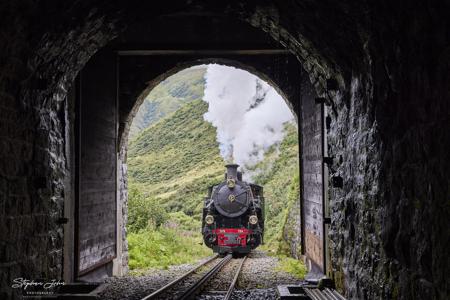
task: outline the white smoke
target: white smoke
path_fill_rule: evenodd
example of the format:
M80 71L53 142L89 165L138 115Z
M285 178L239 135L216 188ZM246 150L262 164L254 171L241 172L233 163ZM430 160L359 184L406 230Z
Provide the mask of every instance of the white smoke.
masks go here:
M283 137L283 130L285 122L294 120L294 116L281 96L268 84L247 71L226 66L212 64L207 67L205 76L206 82L203 100L209 104L208 112L203 117L217 128L217 139L219 143L221 154L227 162L234 162L244 166L251 166L263 159L264 152L271 146L281 141Z

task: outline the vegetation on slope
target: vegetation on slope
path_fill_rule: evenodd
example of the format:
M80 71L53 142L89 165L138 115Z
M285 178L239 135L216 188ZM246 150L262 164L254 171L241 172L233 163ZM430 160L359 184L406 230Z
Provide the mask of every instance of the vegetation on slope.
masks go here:
M280 265L278 269L284 271L293 275L299 279L304 279L307 273L307 269L305 265L301 260L297 259L296 259L282 255L278 255L280 258Z
M203 115L207 110L207 103L197 98L143 131L130 143L128 160L129 172L129 217L127 226L130 258L129 266L133 270L152 268L166 268L170 265L192 262L211 253L210 249L202 245L201 228L201 212L203 200L209 185L219 182L223 175L223 163L216 140L215 128L203 119Z
M170 212L182 211L188 215L193 216L199 219L202 206L202 200L206 193L208 186L218 182L222 179L224 162L219 152L215 128L209 123L203 120L203 115L207 110L207 104L201 100L194 100L159 122L141 132L130 144L128 161L129 171L129 184L131 188L135 188L148 198L154 198Z
M144 230L137 233L133 233L128 234L129 254L129 266L133 273L137 275L143 271L150 268L167 269L169 266L195 262L200 258L211 255L211 250L201 244L202 240L201 233L190 231L181 231L178 229L174 229L162 227L157 230Z
M150 268L167 268L169 265L192 262L201 257L211 254L211 250L200 244L202 239L200 232L202 203L208 187L223 180L224 164L216 139L216 129L202 118L207 109L207 104L199 98L188 102L183 106L142 131L130 142L128 156L129 192L129 202L128 237L130 257L130 269L135 270ZM264 186L266 201L266 219L265 248L271 252L282 257L282 268L301 277L305 269L295 261L287 259L288 251L282 233L287 223L288 211L298 198L299 191L298 148L298 134L295 124L286 124L285 137L280 145L275 145L266 152L264 160L253 167L251 171L258 173L254 182Z
M285 126L285 136L280 145L273 145L265 154L264 159L251 169L258 174L254 179L255 183L264 186L264 190L266 202L265 239L265 248L274 253L283 254L289 254L282 249L286 241L283 241L282 236L283 228L286 222L287 213L298 199L299 195L299 169L298 146L298 132L295 124L288 122Z
M205 82L204 75L206 71L206 67L195 67L183 70L171 76L156 86L149 94L144 101L134 119L130 129L130 139L133 139L139 132L157 122L161 119L177 110L185 104L194 100L203 98L204 88Z

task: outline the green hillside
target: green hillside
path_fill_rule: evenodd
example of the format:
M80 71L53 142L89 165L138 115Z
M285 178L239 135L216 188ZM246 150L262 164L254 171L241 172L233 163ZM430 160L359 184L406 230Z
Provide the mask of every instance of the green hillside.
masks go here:
M174 264L190 263L200 258L211 254L211 250L201 244L202 238L200 233L202 204L208 187L223 180L224 166L225 162L220 155L216 135L216 129L208 122L204 121L203 116L209 105L200 99L196 99L189 102L139 133L129 143L128 159L129 197L128 207L129 211L127 224L130 259L129 264L134 273L147 268L165 268ZM286 124L284 138L280 145L274 145L265 154L265 158L252 169L257 175L254 182L264 186L266 202L266 220L265 249L279 255L293 255L291 233L297 226L288 211L297 211L294 207L299 194L298 145L298 133L295 124ZM302 274L304 267L299 268L297 260L287 261L286 270L293 269Z
M208 186L221 180L224 170L224 162L219 152L219 148L216 139L216 130L211 124L203 120L203 115L207 110L207 103L201 100L194 100L152 126L144 130L130 143L128 155L129 183L132 188L136 188L147 197L156 198L169 212L182 211L189 215L194 215L198 218L201 211L202 199L206 194Z
M257 171L258 175L254 178L254 182L263 186L266 200L266 229L265 234L266 248L274 252L286 254L290 254L286 249L290 247L291 242L282 234L291 229L285 227L293 222L288 219L288 212L293 210L299 198L299 155L298 132L295 124L288 122L285 126L285 135L277 151L275 144L266 152L263 160L255 166L252 170Z
M130 130L130 139L132 139L142 130L157 122L169 114L175 111L188 102L198 99L202 99L203 95L205 82L204 75L206 71L206 67L198 67L183 70L169 77L154 88L145 99L133 121Z

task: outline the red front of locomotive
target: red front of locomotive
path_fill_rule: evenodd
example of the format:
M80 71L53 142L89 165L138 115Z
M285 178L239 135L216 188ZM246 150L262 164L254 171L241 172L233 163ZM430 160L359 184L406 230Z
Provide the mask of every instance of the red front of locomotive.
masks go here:
M216 229L212 231L216 236L217 241L217 245L221 247L240 247L247 248L247 241L250 236L251 230L246 229L226 228L221 229Z

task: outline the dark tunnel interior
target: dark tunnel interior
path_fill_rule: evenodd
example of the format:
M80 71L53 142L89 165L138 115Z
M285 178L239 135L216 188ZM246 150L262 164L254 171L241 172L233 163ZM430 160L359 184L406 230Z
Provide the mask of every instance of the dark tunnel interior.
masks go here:
M447 299L450 292L448 276L449 266L449 167L450 31L448 14L450 5L447 1L305 1L218 1L176 0L161 2L127 1L26 1L0 2L0 299L17 299L10 282L16 277L47 278L93 281L97 276L126 274L128 259L125 228L127 208L127 137L130 124L145 94L163 79L186 67L206 62L223 63L249 70L274 84L287 99L298 120L301 145L301 164L302 250L309 267L331 278L348 299Z

